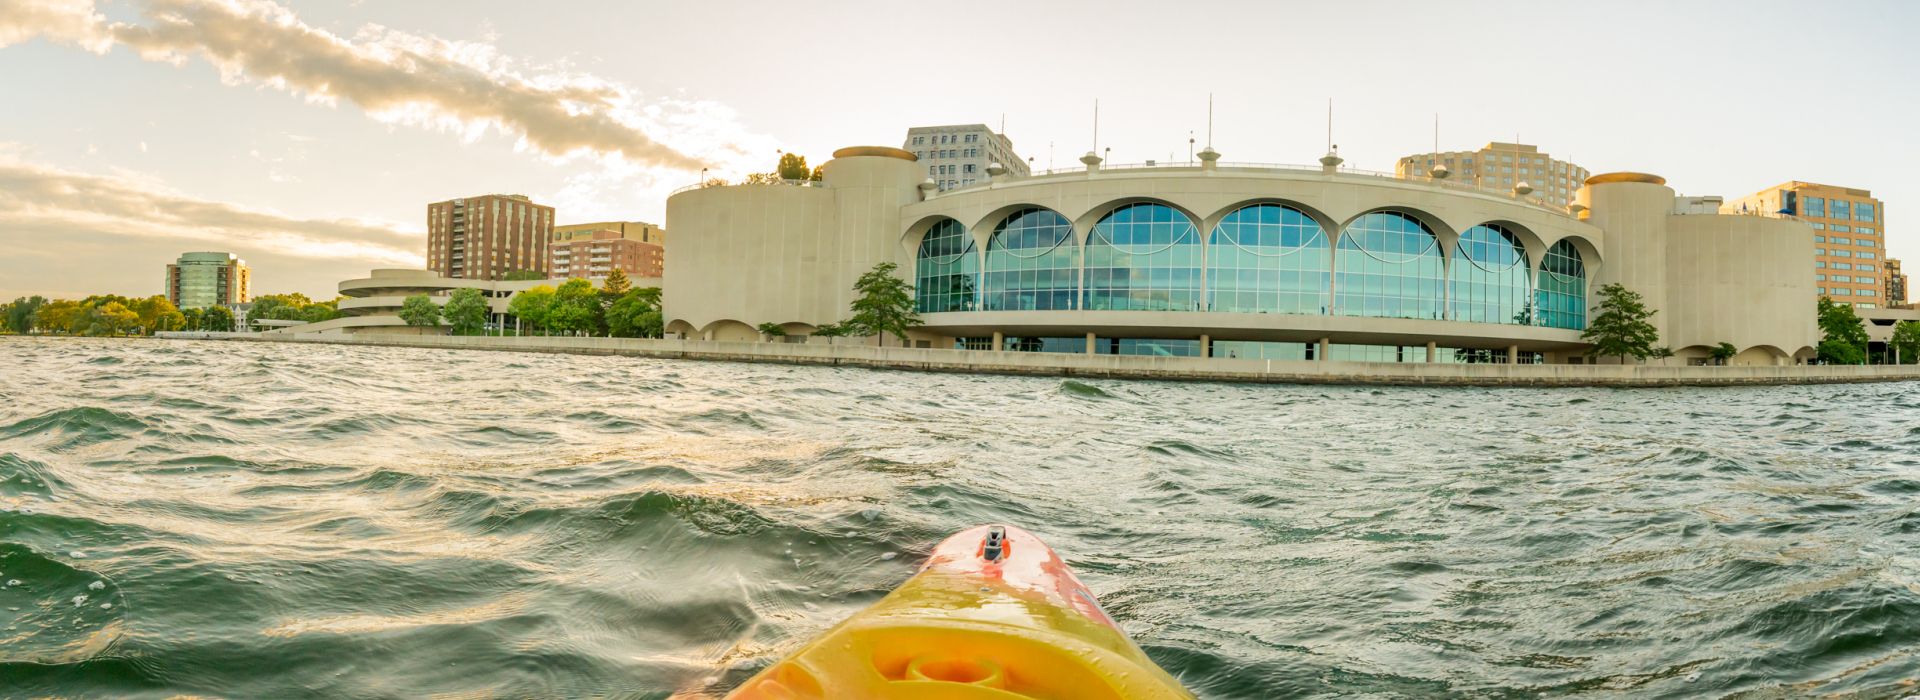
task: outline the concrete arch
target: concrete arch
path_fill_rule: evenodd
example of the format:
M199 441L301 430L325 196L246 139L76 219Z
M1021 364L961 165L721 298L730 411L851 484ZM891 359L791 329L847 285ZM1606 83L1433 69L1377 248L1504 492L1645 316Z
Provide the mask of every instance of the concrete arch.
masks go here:
M1746 348L1729 360L1729 364L1738 365L1777 365L1790 363L1791 358L1787 352L1775 346L1762 344Z
M683 319L675 319L665 325L663 329L665 333L670 334L677 335L678 337L692 339L698 337L699 331L694 325Z
M977 249L984 254L989 244L993 233L997 227L1013 214L1026 209L1040 209L1054 212L1071 223L1072 218L1052 207L1035 203L1022 202L1003 206L990 211L973 225L968 228L969 233L974 237ZM1076 239L1076 243L1082 242Z
M808 323L795 321L791 321L780 324L780 328L789 335L811 335L817 330L817 326Z
M1400 205L1385 205L1366 209L1341 222L1337 228L1337 234L1332 241L1337 249L1340 237L1344 236L1348 227L1357 220L1369 214L1378 213L1395 213L1407 216L1426 226L1436 237L1444 260L1451 263L1451 251L1457 243L1460 232L1449 225L1440 217L1417 208Z
M1120 208L1135 204L1158 204L1179 212L1187 218L1199 234L1204 235L1207 231L1201 228L1202 219L1187 207L1164 199L1146 196L1132 196L1105 201L1089 209L1073 220L1075 233L1081 244L1085 244L1092 230L1102 219Z
M740 321L729 319L721 319L708 324L701 330L702 339L716 341L741 342L757 342L760 338L760 334L754 326Z
M1550 247L1541 236L1524 224L1508 219L1492 219L1475 224L1475 226L1486 225L1497 226L1510 232L1522 245L1529 267L1536 270Z
M1294 209L1306 215L1320 225L1331 246L1340 227L1332 218L1319 209L1298 200L1274 197L1261 197L1239 201L1214 211L1201 221L1201 232L1203 236L1203 242L1209 242L1213 232L1226 217L1244 208L1261 205L1276 205Z
M1582 263L1590 280L1595 276L1595 272L1603 262L1599 249L1591 240L1579 235L1566 235L1543 241L1547 249L1563 240L1568 242L1579 251ZM1543 248L1542 254L1544 258L1545 247Z
M1680 360L1682 365L1690 365L1694 359L1702 359L1711 362L1713 347L1705 345L1691 345L1675 350L1675 358Z
M899 242L903 253L910 259L917 257L920 244L928 232L942 221L953 220L965 227L965 223L944 214L931 214L922 217L914 222L901 234ZM967 233L975 239L976 249L982 248L983 242L975 230L968 228Z
M1792 353L1792 361L1802 364L1809 363L1817 359L1817 352L1816 348L1809 346L1804 346Z

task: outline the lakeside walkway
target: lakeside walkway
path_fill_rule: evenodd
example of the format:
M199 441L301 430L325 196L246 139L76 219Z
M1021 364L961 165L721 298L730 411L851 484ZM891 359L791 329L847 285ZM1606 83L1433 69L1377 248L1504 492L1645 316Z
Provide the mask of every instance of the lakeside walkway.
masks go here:
M1764 385L1876 382L1920 380L1920 365L1806 366L1527 365L1523 364L1389 363L1127 356L886 347L858 344L812 344L616 338L275 334L173 332L160 334L164 338L582 354L635 356L652 358L823 365L921 371L1133 379L1273 383L1438 386L1602 386L1625 387Z

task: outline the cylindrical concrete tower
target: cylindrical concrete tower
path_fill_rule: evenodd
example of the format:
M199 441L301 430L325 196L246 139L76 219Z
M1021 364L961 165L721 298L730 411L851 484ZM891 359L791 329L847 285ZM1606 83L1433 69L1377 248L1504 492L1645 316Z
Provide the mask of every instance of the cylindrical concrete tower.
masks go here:
M1650 309L1663 309L1667 298L1667 222L1673 206L1675 192L1665 185L1665 178L1645 173L1617 172L1589 177L1575 202L1587 206L1586 221L1606 231L1606 251L1601 265L1591 273L1593 294L1607 284L1617 283L1641 295ZM1651 320L1663 338L1668 337L1668 314L1655 314ZM1593 296L1595 307L1589 313L1597 313L1598 296Z

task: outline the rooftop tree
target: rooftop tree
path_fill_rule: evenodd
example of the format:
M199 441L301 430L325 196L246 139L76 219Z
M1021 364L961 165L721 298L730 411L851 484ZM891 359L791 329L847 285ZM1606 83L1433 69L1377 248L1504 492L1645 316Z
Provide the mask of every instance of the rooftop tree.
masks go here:
M1657 311L1647 309L1640 295L1615 282L1605 286L1599 291L1600 301L1597 313L1590 320L1581 338L1594 345L1593 354L1601 356L1616 356L1624 362L1627 357L1644 360L1657 354L1656 345L1659 341L1657 329L1648 321Z

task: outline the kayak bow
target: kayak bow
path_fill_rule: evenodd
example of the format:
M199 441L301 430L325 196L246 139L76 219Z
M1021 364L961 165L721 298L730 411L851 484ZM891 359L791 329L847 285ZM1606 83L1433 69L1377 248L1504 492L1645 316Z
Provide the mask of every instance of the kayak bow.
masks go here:
M1191 699L1191 695L1146 656L1108 616L1063 560L1035 536L1015 527L994 525L965 530L940 543L920 572L876 604L846 620L752 678L727 697L731 700L819 700L844 698L958 700L1059 700L1081 698L1108 700Z

